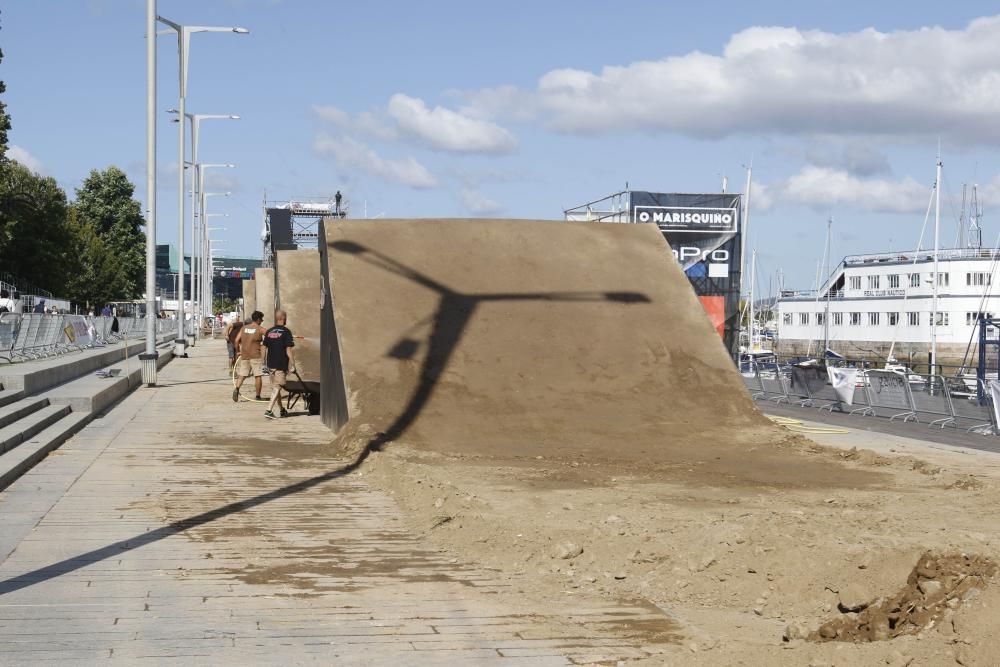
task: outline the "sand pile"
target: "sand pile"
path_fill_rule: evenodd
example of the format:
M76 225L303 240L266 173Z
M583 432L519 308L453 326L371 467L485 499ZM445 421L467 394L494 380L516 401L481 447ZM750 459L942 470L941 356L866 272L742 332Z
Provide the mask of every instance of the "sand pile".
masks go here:
M319 392L320 376L320 307L321 284L319 254L315 249L277 250L275 260L275 282L276 306L286 311L288 319L287 325L295 336L295 352L298 372L288 379L290 389L297 391L307 390L313 392Z
M350 403L350 423L340 436L340 444L357 447L369 441L402 442L424 449L466 456L611 460L658 466L698 465L705 473L769 484L863 484L865 477L790 456L793 436L776 428L757 412L722 344L659 231L653 226L506 220L326 220L325 259Z

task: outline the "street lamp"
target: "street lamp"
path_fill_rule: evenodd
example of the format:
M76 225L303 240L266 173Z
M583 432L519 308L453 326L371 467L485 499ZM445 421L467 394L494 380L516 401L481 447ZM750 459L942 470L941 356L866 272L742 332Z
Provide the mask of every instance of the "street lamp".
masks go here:
M192 252L191 256L192 266L192 275L191 288L192 298L197 294L204 295L204 269L197 273L194 265L195 257L198 257L199 268L203 267L203 249L202 238L204 234L199 235L195 232L193 219L192 224ZM235 164L227 163L195 163L196 172L197 191L202 194L196 217L201 218L205 212L206 200L207 196L214 196L218 195L229 196L230 193L204 193L204 184L205 170L211 168L235 168ZM199 298L199 313L204 314L204 300ZM200 283L201 291L195 290L195 278L196 274ZM204 226L204 221L199 221L200 228Z
M147 89L146 142L146 202L147 206L146 229L146 338L145 351L140 357L142 380L149 386L155 386L157 373L156 330L156 319L154 315L155 303L156 227L156 42L155 38L156 24L156 0L147 0L146 33Z
M206 287L208 291L207 297L207 303L212 303L214 306L214 280L215 274L214 270L216 266L215 244L226 246L225 241L216 239L207 239L206 247L208 252L206 266L206 271L209 277L206 283ZM222 228L207 228L208 231Z
M202 120L224 119L238 120L241 116L229 114L197 114L185 113L184 116L191 122L191 143L192 157L190 163L197 165L199 148L200 124ZM199 214L197 207L198 203L198 194L200 186L197 177L192 177L191 182L191 198L192 218L191 223L192 251L191 255L192 269L190 280L190 289L192 296L192 302L194 301L196 277L193 267L196 254L196 244L200 244L200 240L196 238L195 224ZM178 109L168 111L179 114ZM175 120L179 122L180 118Z
M175 341L175 355L182 356L187 343L184 329L183 272L185 203L184 202L185 126L187 86L190 40L191 34L207 32L230 32L238 34L249 34L248 29L236 27L185 26L156 15L156 21L171 28L156 34L167 34L176 33L178 42L179 68L179 103L177 112L180 118L179 127L178 158L179 170L178 209L178 242L180 253L178 304L178 332ZM196 146L196 130L192 130L192 141ZM197 157L193 153L192 162L197 162ZM155 1L151 9L155 14ZM192 226L195 213L192 209ZM194 196L192 192L192 208L194 204Z
M201 230L202 228L202 254L199 259L200 264L202 268L200 278L205 305L211 306L214 283L214 274L208 260L210 249L208 242L208 234L211 228L207 226L211 217L228 217L228 214L212 213L207 213L207 199L212 196L229 197L231 192L203 192Z

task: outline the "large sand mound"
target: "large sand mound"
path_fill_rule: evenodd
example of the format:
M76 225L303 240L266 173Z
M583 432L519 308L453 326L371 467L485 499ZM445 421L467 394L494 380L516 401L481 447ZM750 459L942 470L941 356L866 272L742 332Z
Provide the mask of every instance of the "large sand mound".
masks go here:
M349 399L350 421L338 436L344 445L403 443L444 453L484 457L533 457L631 461L640 466L696 466L720 482L781 484L859 484L868 479L861 474L801 458L785 434L756 411L718 337L656 226L505 220L325 220L324 283L329 286ZM324 363L335 363L338 355L324 336ZM326 381L332 374L324 372L324 394L334 389Z

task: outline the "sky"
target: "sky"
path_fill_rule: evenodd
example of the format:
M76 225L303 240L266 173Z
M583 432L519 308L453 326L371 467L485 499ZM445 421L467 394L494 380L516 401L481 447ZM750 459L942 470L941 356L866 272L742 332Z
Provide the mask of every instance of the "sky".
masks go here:
M963 184L979 184L985 245L994 246L1000 226L1000 58L1000 17L995 3L780 1L693 3L652 1L547 3L534 1L319 2L314 0L159 0L158 13L183 25L247 27L251 34L205 33L192 35L187 105L190 113L237 114L241 119L203 121L198 159L237 165L210 173L207 191L230 191L230 198L210 198L209 212L229 215L213 220L223 254L261 256L262 203L343 193L353 217L500 217L561 219L563 210L629 187L660 192L704 192L744 190L747 164L753 164L749 238L758 255L758 295L775 289L779 270L787 288L812 288L824 249L827 219L833 218L832 256L915 248L928 209L939 147L944 170L941 192L942 245L955 245ZM12 122L10 156L59 182L71 198L91 170L117 165L130 176L139 199L145 198L145 2L138 0L13 0L0 13L1 77ZM167 110L178 105L177 39L170 35L158 37L158 242L177 243L178 137Z

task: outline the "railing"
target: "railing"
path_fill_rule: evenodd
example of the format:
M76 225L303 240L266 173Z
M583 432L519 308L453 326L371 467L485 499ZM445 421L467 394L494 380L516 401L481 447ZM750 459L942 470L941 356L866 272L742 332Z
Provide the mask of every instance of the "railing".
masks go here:
M1 313L0 318L0 361L12 363L50 357L90 348L101 347L129 339L140 339L146 335L146 318L123 317L117 318L109 317L86 317L82 315L56 315L37 313ZM162 335L176 328L176 320L157 319L156 336Z
M998 434L998 425L989 381L970 376L921 375L908 370L843 368L827 370L826 366L785 364L765 366L752 365L741 370L745 385L755 400L770 401L841 412L914 422L942 428L950 427L987 434ZM838 383L836 387L834 374L838 373Z
M887 262L911 262L915 259L926 260L933 260L934 251L925 249L919 251L915 250L881 253L854 255L844 257L844 264L867 264ZM938 254L939 260L980 259L995 259L1000 258L1000 251L989 248L954 248L952 249L939 249Z

